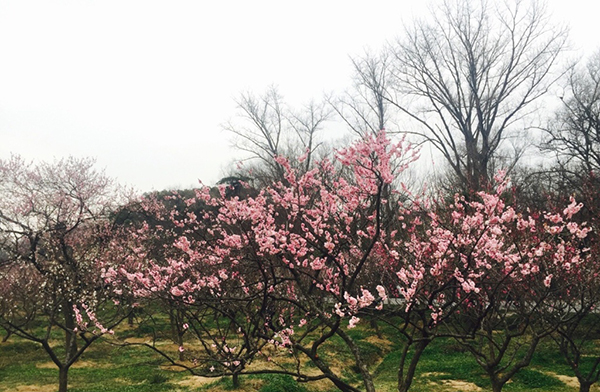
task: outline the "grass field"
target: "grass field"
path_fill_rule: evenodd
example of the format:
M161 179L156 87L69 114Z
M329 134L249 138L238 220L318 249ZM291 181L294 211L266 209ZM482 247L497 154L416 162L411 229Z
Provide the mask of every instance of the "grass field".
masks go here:
M186 372L168 366L164 359L147 348L139 346L120 347L103 340L90 348L70 370L69 384L71 392L150 392L173 391L187 392L200 391L224 391L233 390L230 379L216 379L193 376ZM440 339L434 342L428 347L419 364L412 390L416 392L437 391L481 391L490 390L490 384L481 369L464 349L453 341ZM39 345L12 336L7 342L0 344L0 391L33 392L49 392L57 390L58 371ZM579 390L577 382L551 342L542 342L531 365L517 374L505 387L504 391L535 391L562 392ZM395 391L397 365L399 354L395 349L396 342L393 337L379 339L370 331L360 327L351 331L354 339L359 342L375 372L378 391ZM336 391L333 385L326 381L310 384L298 383L288 375L241 376L242 391L285 392ZM333 339L326 350L332 354L331 361L342 373L346 379L359 383L359 375L352 369L341 345ZM285 360L286 352L281 352L280 359ZM599 387L593 387L592 391L600 391ZM168 348L170 343L165 341L164 345ZM260 367L260 363L252 365Z

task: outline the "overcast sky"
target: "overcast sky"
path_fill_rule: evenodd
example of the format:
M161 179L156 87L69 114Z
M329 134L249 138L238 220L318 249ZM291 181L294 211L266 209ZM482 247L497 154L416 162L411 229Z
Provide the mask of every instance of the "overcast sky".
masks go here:
M142 191L195 186L199 180L211 185L220 178L224 168L235 156L220 125L235 115L234 98L242 91L263 92L270 84L276 84L286 99L296 104L349 87L351 72L350 55L360 55L368 47L376 49L402 32L402 22L426 12L421 0L373 0L369 1L307 0L300 1L266 0L209 1L49 0L0 0L0 159L15 153L30 159L50 160L70 155L96 157L99 165L111 176ZM578 49L589 52L600 47L600 35L597 18L600 6L589 0L552 0L548 3L556 19L571 24L571 40Z

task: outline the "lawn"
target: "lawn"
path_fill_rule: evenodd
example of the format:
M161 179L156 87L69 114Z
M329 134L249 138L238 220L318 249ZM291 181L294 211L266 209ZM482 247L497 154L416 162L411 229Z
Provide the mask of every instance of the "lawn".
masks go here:
M90 348L70 371L69 384L71 392L145 392L178 391L183 392L232 390L231 380L199 377L169 366L162 357L145 347L132 345L124 347L101 341ZM430 344L420 361L411 391L419 392L434 391L481 391L490 390L490 383L470 354L452 340L439 339ZM7 342L0 344L0 391L35 392L48 392L57 390L58 371L39 345L12 336ZM539 347L531 365L517 374L505 387L504 391L524 391L555 392L578 391L577 383L551 341L544 341ZM375 373L377 390L385 392L394 391L396 387L396 375L399 352L395 349L398 344L394 337L384 333L383 338L378 338L364 325L351 331L353 339L359 343ZM327 381L310 384L297 383L292 377L276 375L242 376L242 391L285 392L336 391L333 385ZM348 354L335 338L326 347L331 363L340 370L347 380L360 382L359 376L353 367ZM142 341L144 336L134 339L145 331L131 330L122 336L129 336L130 341ZM285 360L286 352L280 352L280 359ZM262 363L254 363L252 367L260 367ZM157 342L168 346L170 342Z

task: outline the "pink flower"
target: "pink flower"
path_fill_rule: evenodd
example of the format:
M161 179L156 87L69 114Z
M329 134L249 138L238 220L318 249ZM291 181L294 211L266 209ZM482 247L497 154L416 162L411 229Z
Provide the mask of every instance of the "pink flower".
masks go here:
M388 296L387 298L386 292L384 287L380 285L379 284L376 288L377 292L378 292L379 296L383 301L387 300Z
M190 244L189 240L185 237L181 236L174 244L174 246L185 252L188 252L190 249Z
M344 295L344 297L349 305L350 309L353 311L357 311L358 309L357 304L358 306L358 300L355 298L351 296L346 292Z
M173 296L181 296L185 294L186 293L179 288L180 287L175 286L173 287L172 287L170 291Z
M575 214L583 207L582 203L577 204L574 198L570 197L571 204L570 204L564 209L563 214L564 215L569 219Z
M362 296L358 299L360 308L368 307L370 305L374 302L375 298L368 290L361 288L362 294Z
M352 317L349 322L348 329L351 329L356 327L356 325L360 320L361 319L355 316L352 316Z
M325 264L325 258L317 258L313 260L310 265L313 270L320 270L324 268Z

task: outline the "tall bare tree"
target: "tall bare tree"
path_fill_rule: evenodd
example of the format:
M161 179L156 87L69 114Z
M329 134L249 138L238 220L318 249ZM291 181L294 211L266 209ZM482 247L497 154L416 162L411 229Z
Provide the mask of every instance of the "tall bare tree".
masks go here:
M546 130L547 137L542 148L556 153L560 167L578 177L586 177L591 174L600 175L600 51L594 54L588 61L585 67L572 69L569 76L565 94L561 99L564 104Z
M287 117L289 124L294 131L297 137L298 145L306 154L306 158L303 163L303 171L308 171L313 161L313 152L322 144L317 139L317 134L323 125L331 116L332 111L330 107L321 102L312 101L299 110L291 111Z
M389 134L388 124L391 119L389 102L386 98L390 84L390 78L389 69L391 65L391 57L389 53L385 52L378 54L367 52L364 56L351 59L354 67L353 85L351 89L336 99L329 99L329 102L336 112L353 132L361 136L369 134L376 134L381 130L386 129Z
M417 123L418 127L410 131L436 147L444 157L463 188L476 190L484 187L490 178L494 160L502 157L509 141L527 128L531 113L537 109L536 104L560 75L555 70L560 55L565 49L567 30L551 24L544 3L538 1L510 0L499 2L484 0L445 0L433 13L430 19L418 21L406 30L404 36L388 47L394 61L391 67L393 88L389 89L386 99L399 110ZM513 161L504 163L510 167L520 156L518 149L512 153Z
M291 162L306 171L310 168L313 154L320 144L316 137L323 125L331 116L331 109L323 103L313 101L299 109L294 109L287 106L283 98L275 87L270 87L264 94L257 96L251 93L243 93L236 102L239 110L237 121L227 123L223 128L235 136L235 147L244 152L248 153L248 160L255 160L250 166L253 178L258 181L258 186L274 179L285 180L285 169L275 158L279 156L290 158L303 155L305 159L301 162Z
M283 175L284 171L283 167L273 159L283 153L283 143L285 120L284 114L283 99L275 87L271 87L262 95L258 97L251 93L243 93L236 101L242 121L242 125L229 122L223 128L237 137L234 142L236 148L249 154L251 159L258 159L267 171L279 177Z

